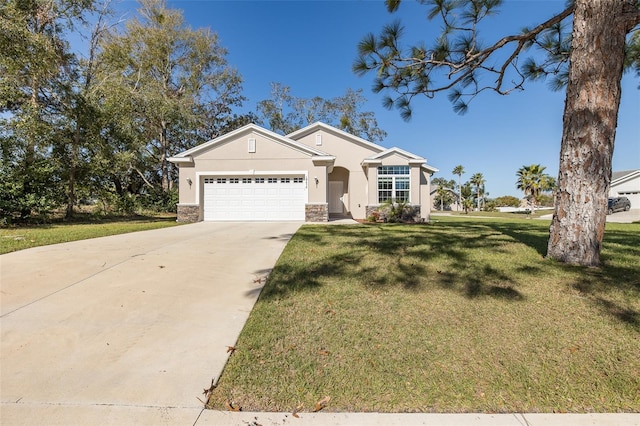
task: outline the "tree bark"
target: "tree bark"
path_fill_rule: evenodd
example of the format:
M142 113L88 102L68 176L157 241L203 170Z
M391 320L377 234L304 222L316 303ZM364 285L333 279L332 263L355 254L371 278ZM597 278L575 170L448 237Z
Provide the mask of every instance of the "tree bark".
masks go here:
M567 91L564 111L558 182L557 200L551 225L547 256L573 265L596 266L600 264L600 254L604 234L608 194L611 177L611 166L620 100L626 35L637 23L637 8L635 1L623 0L576 0L575 7ZM634 21L632 8L636 16Z
M161 149L161 187L163 192L166 193L169 191L169 166L167 158L168 149L168 145L167 124L163 119L161 122L160 143Z
M72 219L74 215L74 207L76 203L76 189L75 189L77 165L79 157L79 148L81 136L80 133L80 118L76 116L76 127L74 131L73 140L71 147L71 156L69 164L67 188L67 203L65 217L67 219Z

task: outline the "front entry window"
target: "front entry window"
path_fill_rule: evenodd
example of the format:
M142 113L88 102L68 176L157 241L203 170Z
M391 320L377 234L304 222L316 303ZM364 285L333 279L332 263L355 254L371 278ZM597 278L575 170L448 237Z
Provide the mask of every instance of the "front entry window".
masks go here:
M409 202L410 186L410 170L409 166L380 166L378 169L378 203L393 202Z

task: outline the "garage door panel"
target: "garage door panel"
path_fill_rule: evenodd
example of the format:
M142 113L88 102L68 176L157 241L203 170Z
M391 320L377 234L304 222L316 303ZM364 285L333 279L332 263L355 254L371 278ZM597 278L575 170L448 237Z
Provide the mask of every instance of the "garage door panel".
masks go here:
M249 221L304 220L304 208L307 198L307 191L304 176L289 177L247 178L228 176L219 178L206 178L204 182L204 220L245 220Z

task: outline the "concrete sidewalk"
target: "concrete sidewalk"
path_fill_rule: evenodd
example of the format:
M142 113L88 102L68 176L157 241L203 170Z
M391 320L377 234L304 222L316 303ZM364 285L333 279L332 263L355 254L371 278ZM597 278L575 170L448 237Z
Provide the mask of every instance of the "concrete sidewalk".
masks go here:
M193 424L202 411L202 393L220 374L228 358L227 347L234 345L268 274L289 239L302 223L198 223L182 226L35 248L0 256L1 326L0 355L0 424L5 425L30 424Z
M518 414L434 414L413 413L409 414L373 413L299 413L297 418L290 413L237 413L206 410L198 419L197 426L217 425L242 426L250 425L275 426L295 425L306 426L336 426L341 425L376 426L408 426L419 425L442 426L594 426L640 426L640 414Z

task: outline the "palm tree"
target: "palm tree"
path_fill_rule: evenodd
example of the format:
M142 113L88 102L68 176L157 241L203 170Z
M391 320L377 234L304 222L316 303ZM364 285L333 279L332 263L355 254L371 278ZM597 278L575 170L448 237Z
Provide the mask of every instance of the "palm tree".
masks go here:
M485 183L486 182L482 174L483 173L474 173L470 179L470 183L474 185L476 189L477 197L477 206L479 212L480 210L480 190L481 188Z
M555 179L544 173L546 167L539 164L534 164L527 166L522 166L516 173L518 179L516 183L518 189L522 190L532 207L532 213L535 213L536 201L539 196L541 191L547 191L552 190L555 186Z
M451 194L449 189L443 186L439 186L437 190L437 195L436 199L439 200L440 207L440 211L444 211L444 207L445 205L449 206L452 200L451 199Z
M465 173L463 165L459 165L454 168L452 172L453 174L458 176L458 194L457 207L457 211L459 211L461 202L461 185L460 181L462 174L464 174Z

